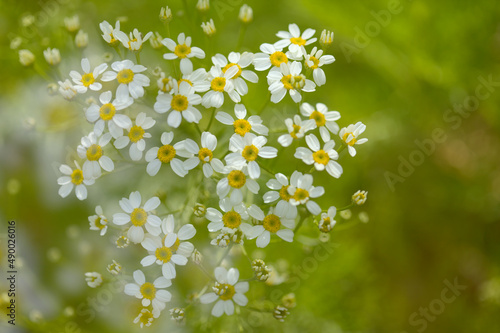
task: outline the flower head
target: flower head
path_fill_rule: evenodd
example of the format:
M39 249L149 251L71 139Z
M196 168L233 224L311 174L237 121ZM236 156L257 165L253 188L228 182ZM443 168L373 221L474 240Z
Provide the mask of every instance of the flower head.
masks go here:
M102 87L102 84L96 81L101 74L107 69L108 65L104 63L99 65L92 70L91 70L89 61L86 57L81 60L81 66L83 70L84 74L80 74L79 72L75 71L71 71L69 74L75 84L75 87L78 93L86 93L88 89L95 91L99 91ZM103 76L102 80L105 81Z
M262 120L260 116L254 115L248 117L248 119L245 119L247 115L247 110L243 104L236 104L234 108L235 120L232 116L225 112L221 111L218 112L215 117L220 123L227 125L233 125L235 133L243 137L247 132L253 131L261 135L268 136L269 130L266 126L262 124Z
M171 281L162 276L156 279L153 283L147 282L144 273L140 270L136 270L133 274L135 283L126 284L124 290L125 294L135 297L142 300L142 305L147 306L152 305L153 309L153 314L159 314L165 307L165 303L170 301L172 295L170 292L163 289L171 286Z
M100 136L93 132L91 132L88 136L84 136L81 140L81 144L77 148L78 155L85 160L82 170L83 172L83 176L88 179L93 178L99 178L101 175L101 168L109 172L114 171L114 163L108 156L104 155L103 147L105 147L109 142L111 138L111 134L107 133Z
M357 124L352 124L347 127L342 128L339 133L339 137L344 141L347 146L350 155L354 157L356 154L356 150L353 145L359 145L364 143L369 140L365 138L358 138L360 134L364 132L367 126L360 122L355 123Z
M83 200L87 198L87 190L85 186L86 185L88 186L94 184L95 180L91 177L84 176L82 169L76 161L74 161L76 169L72 169L69 165L61 165L59 169L64 176L58 178L57 181L61 186L58 193L63 198L68 196L75 187L75 194L79 200Z
M288 48L292 54L301 55L306 55L302 53L301 46L308 45L315 42L318 38L312 38L315 33L315 30L310 28L306 29L302 34L297 24L289 24L289 31L279 31L276 36L283 39L273 44L277 48L283 48L288 47Z
M108 225L108 221L105 215L104 214L101 206L96 206L95 210L96 214L97 215L93 215L88 218L90 226L90 230L95 230L100 231L100 235L102 236L106 234L108 228L107 223Z
M124 60L122 61L117 61L111 64L112 71L108 71L103 74L102 81L106 82L116 80L119 84L116 95L130 94L134 99L144 96L144 87L150 85L150 80L147 76L139 73L145 72L147 68L141 65L136 65L130 60Z
M313 120L314 128L319 128L321 138L326 142L330 140L330 132L336 134L337 134L339 130L339 126L335 121L341 118L339 111L329 111L327 106L322 103L317 103L315 109L311 104L307 103L303 103L300 107L301 114L311 120Z
M114 146L118 149L122 149L130 144L129 153L131 159L135 161L140 160L145 149L146 145L145 139L151 138L151 134L145 131L153 127L156 122L153 118L146 116L146 113L142 112L137 115L135 122L135 125L129 124L126 129L128 132L128 134L117 138L114 143Z
M334 148L335 142L332 140L326 142L322 148L320 142L314 134L310 134L306 136L306 141L309 148L301 147L297 147L294 157L301 159L305 163L309 165L314 164L315 169L319 171L326 170L332 177L339 178L343 172L343 168L339 163L335 161L339 156L337 152Z

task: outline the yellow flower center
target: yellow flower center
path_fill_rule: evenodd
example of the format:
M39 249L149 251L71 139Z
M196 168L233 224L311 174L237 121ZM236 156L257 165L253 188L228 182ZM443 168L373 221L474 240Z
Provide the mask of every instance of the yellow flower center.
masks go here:
M238 67L238 71L232 78L232 79L236 79L237 78L241 75L242 71L242 67L237 64L233 63L230 63L228 64L221 70L225 73L229 68L233 66L237 66Z
M288 59L285 53L284 53L280 51L277 51L270 55L270 60L272 65L276 67L280 67L281 63L288 63Z
M227 175L229 185L234 188L240 188L244 186L246 182L246 178L245 174L241 171L237 170L233 170Z
M315 110L315 111L312 112L309 118L315 120L317 127L320 127L325 125L326 123L325 115L320 112Z
M137 142L142 139L145 133L144 129L142 127L138 126L132 126L130 130L128 135L131 142Z
M184 79L180 79L178 82L178 86L180 87L181 82L186 82L191 86L193 86L193 84L190 80Z
M176 155L176 151L174 147L170 145L165 145L161 147L160 147L157 154L159 160L163 163L169 163Z
M323 217L323 222L321 226L319 227L320 231L325 233L329 232L330 221L330 217L325 217L324 219Z
M137 42L137 38L135 38L133 39L128 42L128 46L129 50L133 50L132 48L132 44L133 42ZM141 47L142 49L142 44Z
M232 211L230 212L228 212L223 215L222 219L225 227L233 229L238 227L241 223L241 216L239 213Z
M323 150L319 150L313 153L313 160L318 163L325 165L328 164L329 160L329 157L327 153Z
M151 300L155 298L156 290L156 289L152 283L148 282L145 282L140 288L140 292L144 298Z
M235 130L235 134L236 133L242 136L244 136L248 131L249 133L251 129L251 125L247 120L243 119L237 119L233 124Z
M282 200L287 201L289 201L292 197L288 192L289 185L285 185L287 186L282 186L282 187L279 192L279 194Z
M220 296L219 294L220 299L225 301L228 300L232 299L232 298L235 294L235 290L234 286L227 284L222 284L218 286L221 291L223 291L223 292Z
M171 101L171 106L173 110L181 112L187 109L189 104L188 101L187 97L182 95L174 95Z
M172 89L172 85L169 84L171 80L169 79L171 78L165 78L161 79L162 86L160 90L164 92L170 92Z
M72 172L71 176L71 180L73 184L78 185L82 183L84 179L82 170L78 169L76 169Z
M298 188L295 192L293 196L293 198L297 201L302 201L309 198L309 194L307 190Z
M293 124L293 129L291 133L290 134L292 138L297 139L298 139L297 133L298 134L300 132L301 126Z
M211 89L215 91L222 92L223 92L226 84L226 79L223 77L215 77L211 82Z
M263 223L263 227L270 232L275 233L279 230L281 226L281 222L279 217L278 216L273 214L270 214L264 218Z
M169 248L165 246L156 249L155 254L157 260L161 261L164 263L165 263L169 262L172 256L172 250Z
M117 81L121 84L128 84L133 81L134 75L133 71L130 69L124 69L117 73Z
M357 141L353 133L351 132L347 133L345 133L343 137L343 141L345 141L347 145L353 146ZM352 141L346 142L347 138L348 140L349 135L351 135L354 137L350 140Z
M177 251L177 248L178 250L180 243L180 241L177 237L176 240L174 244L170 247L170 250L173 252Z
M311 56L310 55L309 60L313 62L313 65L311 66L309 66L307 60L305 63L306 66L312 69L315 69L319 67L319 59L315 58L317 57Z
M95 221L95 226L99 228L99 229L103 229L106 225L107 224L107 220L106 219L102 219L100 218L102 217L98 216Z
M201 148L199 151L198 156L200 160L202 163L206 163L211 161L213 157L213 155L212 151L207 148Z
M102 105L99 112L100 112L100 118L106 121L111 120L115 114L116 113L116 109L114 105L110 103L109 103Z
M100 146L96 144L92 144L87 150L86 155L88 160L91 161L95 161L99 160L102 156L103 155L103 151L101 147Z
M151 323L150 322L154 320L154 318L153 314L149 311L145 311L141 313L139 321L145 326L147 326Z
M248 145L250 146L246 146L242 152L242 156L249 162L251 161L255 161L257 159L259 150L255 145Z
M293 89L292 80L292 75L290 74L288 75L284 75L281 79L281 81L286 89L288 90Z
M88 87L95 82L95 80L93 76L93 73L87 73L83 75L81 80L82 84L86 87Z
M301 46L305 45L306 44L306 40L301 37L294 37L290 38L291 43Z
M145 210L141 208L135 208L131 214L130 217L131 217L131 221L134 226L143 226L147 221L147 214Z
M174 54L178 56L180 58L186 58L191 52L191 48L188 46L184 44L180 44L175 47Z
M129 239L124 236L120 236L116 241L117 247L121 248L126 247L129 243Z

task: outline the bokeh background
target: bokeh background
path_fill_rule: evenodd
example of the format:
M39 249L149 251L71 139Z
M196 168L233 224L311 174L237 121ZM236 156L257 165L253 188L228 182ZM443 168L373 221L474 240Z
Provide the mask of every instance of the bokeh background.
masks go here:
M345 206L358 188L369 191L367 204L353 211L350 220L340 219L327 244L330 254L318 256L314 246L307 245L315 230L304 227L301 241L293 246L270 245L266 258L293 277L292 281L249 293L250 299L295 292L297 305L284 323L277 322L269 315L242 311L241 319L227 318L206 323L209 307L200 307L190 317L196 325L176 326L170 321L167 311L151 330L236 332L239 326L250 332L499 332L500 288L500 111L500 8L497 0L464 1L332 1L278 0L246 2L254 9L254 20L247 30L242 49L257 52L261 42L276 42L275 33L295 21L301 28L328 29L336 34L331 51L337 62L325 68L328 83L307 99L308 103L321 102L342 113L341 126L361 121L367 125L365 135L370 141L358 149L357 157L343 156L344 175L338 180L322 178L329 194L321 203ZM121 17L123 31L164 31L158 19L159 7L167 5L173 9L172 35L185 31L203 48L206 40L199 26L203 17L195 13L193 0L185 0L191 14L187 20L183 1L0 1L1 78L0 83L0 215L5 235L7 219L17 220L19 278L18 295L18 332L132 332L140 329L131 322L138 308L132 299L119 293L101 293L86 286L83 276L85 271L105 271L105 265L115 258L123 264L129 274L136 268L142 255L116 250L109 240L88 230L87 216L92 215L95 204L115 203L132 190L139 180L116 183L109 179L105 189L89 188L90 199L81 203L72 196L63 200L57 194L57 164L66 161L87 129L80 106L47 95L47 82L34 71L20 66L17 51L8 46L15 35L24 38L20 48L30 49L44 67L42 51L48 47L60 47L63 60L59 70L65 78L70 69L78 69L82 51L76 50L63 26L63 18L77 14L91 41L83 55L108 51L97 26L103 19L113 23ZM214 50L226 54L236 46L240 25L237 16L242 0L213 0L207 18L213 18L218 31L212 42ZM204 283L195 267L184 268L177 292L185 295ZM266 85L251 86L245 102L257 110L266 96ZM21 18L28 12L41 20L35 37L22 29ZM270 106L266 119L275 119L276 112L291 113L296 111L288 98L288 105ZM464 286L450 303L442 299L451 296L447 282ZM6 271L5 238L1 238L0 252L2 272ZM98 296L107 300L93 311L89 305ZM436 130L440 132L439 142L430 143ZM369 221L360 223L359 213L367 214ZM416 142L427 142L425 154ZM42 13L48 10L50 19L44 23ZM206 234L199 233L195 241L202 241ZM419 311L431 307L428 316ZM2 277L0 290L7 285Z

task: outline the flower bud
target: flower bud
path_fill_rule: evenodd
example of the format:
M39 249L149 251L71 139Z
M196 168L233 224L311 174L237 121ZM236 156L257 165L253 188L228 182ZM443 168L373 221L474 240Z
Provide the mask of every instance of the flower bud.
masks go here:
M239 20L246 24L250 23L253 19L253 11L251 7L245 4L240 8L239 15Z
M83 31L84 30L79 30L75 37L75 43L78 48L83 48L87 47L88 43L88 34Z
M216 33L216 29L212 18L211 18L209 22L202 23L201 28L202 26L203 31L206 35L210 37L214 35Z
M33 64L35 60L35 58L34 54L30 51L25 49L21 49L20 51L19 49L19 59L20 63L24 66L29 66Z
M47 49L43 51L43 52L45 59L49 65L54 66L58 65L61 61L61 58L59 50L56 48L52 48L54 49L47 48Z
M367 196L368 191L360 191L358 190L352 197L352 201L357 205L362 205L366 202Z
M165 7L161 7L160 14L159 16L160 20L166 23L170 22L171 21L173 16L172 15L171 9L167 6Z

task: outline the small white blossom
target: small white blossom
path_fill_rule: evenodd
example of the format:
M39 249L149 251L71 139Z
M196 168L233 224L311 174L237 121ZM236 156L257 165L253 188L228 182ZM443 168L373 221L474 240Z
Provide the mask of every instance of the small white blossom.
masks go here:
M85 275L85 279L89 287L93 288L97 288L98 287L101 285L103 281L102 276L100 273L96 272L86 272Z
M357 122L356 124L352 124L347 127L341 129L339 133L339 137L346 143L349 153L353 158L356 154L356 150L353 145L359 145L364 143L369 140L365 138L358 139L359 135L365 131L366 127L363 123Z

